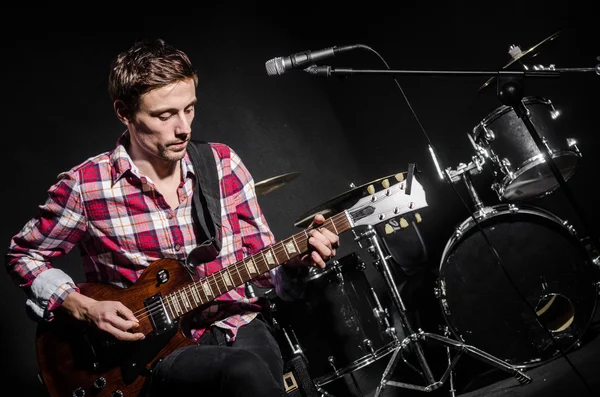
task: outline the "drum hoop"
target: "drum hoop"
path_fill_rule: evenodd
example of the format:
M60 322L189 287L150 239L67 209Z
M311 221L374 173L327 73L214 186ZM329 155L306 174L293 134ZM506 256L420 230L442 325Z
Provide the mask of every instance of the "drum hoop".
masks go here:
M540 160L542 157L542 153L532 157L521 164L519 169L511 175L506 175L500 183L501 187L500 188L499 193L503 196L506 189L512 182L518 178L523 174L531 169L541 163ZM564 150L560 151L552 152L552 160L563 156L573 156L581 158L581 154L571 150ZM543 192L536 196L530 198L539 198L549 194L553 192L556 188ZM577 163L574 170L571 173L566 179L572 176L579 164Z
M505 114L512 110L512 107L507 105L502 105L491 112L475 126L473 128L471 133L476 141L480 134L481 126L486 126ZM548 106L551 104L551 101L543 97L537 96L530 96L528 97L524 97L522 101L525 105L532 104L542 104Z
M318 386L322 386L335 380L347 374L358 370L384 357L395 350L399 345L397 341L393 341L380 348L373 354L367 354L338 370L314 379L315 384Z
M564 225L564 220L553 213L543 208L532 205L519 203L518 205L510 203L503 203L486 207L481 210L480 214L474 216L478 222L487 221L493 218L508 214L521 214L538 215L557 224L565 230L570 233L568 228ZM472 229L476 225L472 218L468 217L456 227L452 235L448 240L442 254L439 269L441 271L450 251L455 247L457 243L461 241L464 235Z

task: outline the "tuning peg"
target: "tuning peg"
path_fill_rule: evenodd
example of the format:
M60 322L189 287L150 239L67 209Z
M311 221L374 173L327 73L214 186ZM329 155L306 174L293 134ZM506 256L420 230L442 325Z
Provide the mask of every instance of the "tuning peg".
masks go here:
M404 179L404 175L401 173L399 173L395 175L395 179L399 182L402 182Z
M390 185L389 181L388 179L384 179L382 182L382 185L384 189L388 189Z
M417 223L421 223L422 219L421 215L420 215L417 211L414 215Z
M401 217L399 220L400 222L400 226L401 228L405 228L409 226L409 225L405 218Z
M392 234L394 232L394 228L388 223L386 223L385 226L385 233L388 234Z
M373 195L375 193L375 189L373 185L369 185L367 188L368 193L371 195Z

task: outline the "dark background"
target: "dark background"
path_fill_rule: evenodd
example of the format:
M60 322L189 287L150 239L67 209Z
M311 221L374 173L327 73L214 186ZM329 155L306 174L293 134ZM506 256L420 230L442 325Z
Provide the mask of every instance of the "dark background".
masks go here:
M474 153L466 134L500 104L493 85L482 91L478 90L488 77L396 76L403 94L390 76L317 77L295 70L280 76L267 76L265 61L301 51L354 44L368 45L395 70L499 70L509 62L508 45L517 44L524 51L560 30L557 39L541 47L537 57L522 62L575 68L596 66L600 52L591 7L549 3L511 2L472 6L458 3L438 5L405 1L394 10L386 5L331 8L328 13L315 3L302 7L305 14L275 11L264 6L190 8L180 15L159 14L150 16L99 15L100 23L51 11L23 17L26 10L13 14L17 28L3 28L2 52L4 144L2 165L6 178L3 189L6 215L1 234L5 245L36 210L58 173L100 152L112 149L124 128L114 115L107 91L108 66L112 57L142 37L160 37L188 53L199 72L198 106L193 128L195 138L228 143L238 152L257 181L290 172L300 172L299 178L259 199L278 240L300 231L293 224L304 213L349 190L351 182L357 186L407 169L409 163L417 163L429 206L420 212L424 221L419 225L429 253L428 270L435 272L445 245L457 224L468 218L471 208L463 184L453 186L439 179L428 150L429 138L445 169L469 162ZM600 163L597 115L600 108L600 76L594 73L565 73L559 78L527 79L525 95L549 98L561 112L561 135L576 138L583 156L580 169L567 183L592 225L598 224L599 216L596 206L597 172ZM34 341L35 324L27 318L24 308L25 296L6 275L0 278L0 298L3 323L0 336L4 383L29 396L39 392ZM385 69L384 63L373 51L357 50L320 63L342 68ZM564 195L559 191L535 202L582 228ZM498 204L488 179L474 177L475 185L487 205ZM55 262L81 281L77 254ZM356 250L351 238L340 249L345 254ZM401 392L390 387L389 395Z

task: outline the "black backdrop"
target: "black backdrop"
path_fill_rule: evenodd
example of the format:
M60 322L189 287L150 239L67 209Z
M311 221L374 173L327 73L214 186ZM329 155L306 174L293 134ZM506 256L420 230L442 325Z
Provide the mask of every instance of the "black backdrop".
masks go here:
M327 15L315 11L307 15L277 12L266 7L209 7L189 10L182 15L125 16L114 14L102 17L100 23L65 16L55 10L31 16L23 10L13 13L18 29L3 28L2 53L4 128L4 202L6 213L2 234L5 245L44 200L46 190L60 172L101 151L110 150L123 129L113 113L105 86L110 58L141 37L161 37L186 51L199 71L198 110L194 124L195 138L225 142L238 151L258 181L289 172L300 172L299 178L259 199L276 237L282 239L298 231L293 224L301 214L348 190L351 183L358 185L407 169L408 163L417 163L429 205L422 213L421 230L428 248L432 268L438 266L440 255L456 224L470 216L457 193L469 204L463 185L453 187L439 179L429 153L425 131L445 167L456 167L474 154L466 133L500 105L493 86L483 92L477 91L486 77L397 76L405 97L390 76L355 76L343 79L312 76L299 70L268 77L264 66L266 60L304 50L363 43L378 53L393 70L499 70L509 61L508 46L515 43L525 50L560 31L556 39L541 48L538 56L523 63L554 64L558 67L595 67L600 51L596 33L586 17L592 8L555 6L547 2L536 5L511 4L470 7L459 5L403 4L396 13L383 6L359 7L343 17L340 9ZM593 226L599 221L595 195L600 145L595 122L600 103L600 77L593 73L569 73L554 79L527 79L525 95L547 97L561 110L565 137L576 137L583 155L581 167L568 184ZM26 395L39 392L34 344L35 325L24 314L24 296L6 275L0 278L0 295L3 323L0 334L4 384L11 384ZM385 69L384 65L374 52L359 49L322 63L336 67L360 69ZM536 203L577 224L577 220L560 190ZM69 255L55 263L81 279L77 255ZM485 204L497 204L486 179L474 179ZM345 252L355 250L350 239Z

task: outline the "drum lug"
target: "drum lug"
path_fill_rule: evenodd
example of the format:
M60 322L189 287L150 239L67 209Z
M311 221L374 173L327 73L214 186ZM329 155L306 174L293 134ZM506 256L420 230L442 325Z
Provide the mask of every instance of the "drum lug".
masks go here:
M577 140L573 138L567 138L567 145L574 150L576 154L581 155L581 153L577 145Z
M392 338L392 339L397 340L397 333L395 327L388 327L385 331L384 330L385 334Z
M329 356L328 359L328 361L331 367L336 374L338 371L338 370L335 365L335 360L334 356Z
M363 340L363 345L366 349L370 351L372 355L375 355L375 351L373 347L372 341L368 339L364 339L366 340Z
M493 131L483 124L481 124L484 133L483 137L486 141L491 142L495 139L495 135Z
M503 158L500 163L501 169L502 172L511 179L514 178L514 174L513 174L510 161L506 158Z
M562 222L562 223L566 230L567 229L573 236L577 236L577 233L573 225L571 224L566 220Z

